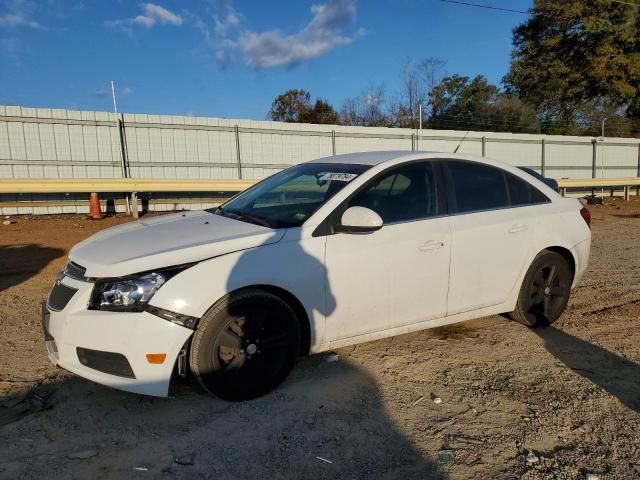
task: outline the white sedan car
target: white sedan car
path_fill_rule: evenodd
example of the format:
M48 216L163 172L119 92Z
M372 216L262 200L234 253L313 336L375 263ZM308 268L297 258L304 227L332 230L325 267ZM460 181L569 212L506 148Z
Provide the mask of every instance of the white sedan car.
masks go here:
M161 396L167 395L172 375L192 373L205 390L227 400L249 399L265 394L280 384L292 368L298 356L503 312L530 327L553 323L564 311L571 291L586 270L590 249L590 214L576 199L564 198L530 174L500 162L463 154L389 151L332 156L297 165L271 176L215 209L159 216L107 229L76 245L43 307L43 323L49 358L57 365L93 381L132 392Z

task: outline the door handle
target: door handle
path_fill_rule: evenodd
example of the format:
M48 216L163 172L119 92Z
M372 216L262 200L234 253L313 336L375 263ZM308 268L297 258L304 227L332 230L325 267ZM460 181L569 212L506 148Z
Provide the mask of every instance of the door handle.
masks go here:
M527 225L521 224L515 224L513 225L512 225L508 232L511 233L516 233L521 232L527 230Z
M435 250L443 247L444 246L444 242L440 241L430 240L422 244L419 248L420 251L426 251Z

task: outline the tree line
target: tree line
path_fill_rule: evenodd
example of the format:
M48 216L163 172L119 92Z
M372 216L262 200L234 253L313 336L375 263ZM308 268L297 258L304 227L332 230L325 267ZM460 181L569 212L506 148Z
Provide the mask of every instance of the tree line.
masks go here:
M421 119L423 128L576 135L601 135L603 125L606 136L640 137L640 7L609 0L535 0L529 18L514 29L510 68L500 86L492 84L482 75L471 77L447 72L445 60L430 57L417 61L407 61L399 73L399 88L390 94L382 84L370 84L360 95L346 99L338 110L321 97L313 101L310 92L298 89L288 90L274 100L268 115L272 120L288 122L417 128Z

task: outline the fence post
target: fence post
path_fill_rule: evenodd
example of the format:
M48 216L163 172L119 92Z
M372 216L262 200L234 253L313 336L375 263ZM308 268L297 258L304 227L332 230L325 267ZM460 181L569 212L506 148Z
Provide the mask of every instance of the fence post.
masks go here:
M596 138L591 140L592 144L592 178L596 178L597 155L597 142Z
M485 157L486 155L486 137L482 135L481 142L482 140L481 147L482 148L481 153L482 157Z
M120 142L121 158L121 163L122 177L127 179L128 175L127 169L128 157L126 147L126 140L124 128L123 114L120 114L116 122L119 135Z
M596 178L597 153L597 141L594 137L594 139L592 139L592 178ZM595 189L592 189L591 195L595 197Z
M638 145L638 153L637 172L637 177L640 177L640 142ZM639 197L640 195L640 186L637 187L636 193Z
M414 151L417 149L415 147L416 143L416 137L415 133L412 133L411 136L411 150Z
M332 155L335 156L336 154L336 134L335 130L333 130L331 131L332 149Z
M242 180L242 170L241 157L240 146L239 129L238 125L235 125L235 134L236 146L237 160L238 178Z
M124 123L124 116L121 112L117 117L116 122L120 143L121 162L122 178L129 178L128 169L128 157L126 139L126 135ZM134 192L131 195L131 201L133 201L135 205L135 213L132 209L129 195L125 193L124 196L127 215L133 215L135 219L138 217L137 204L137 199Z
M546 166L545 164L546 160L545 156L546 154L545 149L546 151L545 144L545 140L543 137L541 140L541 175L545 177L545 172Z

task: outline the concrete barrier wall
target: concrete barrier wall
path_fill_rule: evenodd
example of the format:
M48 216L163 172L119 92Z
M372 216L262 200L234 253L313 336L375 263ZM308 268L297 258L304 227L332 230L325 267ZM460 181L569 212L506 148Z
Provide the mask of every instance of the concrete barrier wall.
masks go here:
M513 165L530 166L552 178L627 177L640 175L640 143L639 139L575 137L501 133L402 129L301 124L215 118L136 114L121 115L105 112L0 106L0 178L120 178L124 175L132 178L187 179L263 178L291 165L334 154L378 150L423 150L451 152L462 142L459 152L493 157ZM52 210L43 204L65 198L61 196L40 196L34 195L0 195L0 201L11 206L0 206L0 213L56 213L60 211L84 211L84 206L69 206ZM26 204L18 210L17 202L40 201L36 211ZM159 202L153 209L164 209ZM198 208L206 205L193 203Z

